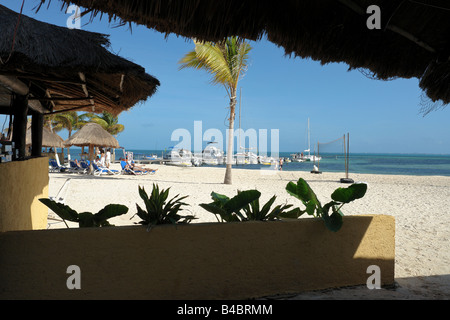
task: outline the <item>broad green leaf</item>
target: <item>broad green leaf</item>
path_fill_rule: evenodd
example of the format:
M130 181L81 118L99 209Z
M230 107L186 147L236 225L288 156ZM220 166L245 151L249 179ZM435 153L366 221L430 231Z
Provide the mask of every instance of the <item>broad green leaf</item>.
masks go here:
M199 204L202 208L214 214L220 215L220 216L228 214L227 213L227 211L220 207L212 203L210 204Z
M219 202L223 205L228 201L229 201L229 197L228 197L224 195L213 192L212 191L211 196L214 201L218 201Z
M332 199L339 202L344 203L348 203L357 199L361 198L365 195L367 188L367 184L361 183L355 183L357 184L353 184L347 188L339 188L334 191L331 196Z
M334 201L331 201L329 202L323 206L322 214L324 214L328 215L329 209L337 205L339 205L339 203Z
M235 196L225 203L224 208L228 212L233 212L237 213L243 208L249 204L253 201L257 199L261 196L260 192L256 190L247 190L239 193Z
M289 182L286 187L287 192L291 195L298 198L297 185L295 183L291 182ZM302 200L301 198L300 200Z
M72 209L68 206L54 201L46 198L42 198L38 200L40 201L53 211L60 217L64 220L72 221L73 222L78 222L78 214L76 211Z
M78 215L79 217L79 226L80 228L91 227L96 227L100 226L95 222L94 216L92 213L88 212L83 212Z
M314 201L311 201L307 202L305 211L306 211L308 215L314 215L315 212L317 208L316 203Z
M295 208L295 209L285 212L280 213L279 216L281 218L296 219L300 217L305 211L300 210L300 208Z
M301 200L304 205L307 206L309 205L308 213L311 214L312 206L316 206L321 209L320 203L317 197L307 182L300 177L296 184L289 182L286 187L287 192L291 195Z
M124 205L116 204L111 204L107 205L97 213L94 216L95 221L98 223L104 222L110 218L117 216L122 215L128 212L128 208Z
M325 223L325 226L330 230L334 232L335 232L339 231L342 226L343 222L342 216L339 212L333 211L333 212L329 217L328 214L324 214L322 217Z

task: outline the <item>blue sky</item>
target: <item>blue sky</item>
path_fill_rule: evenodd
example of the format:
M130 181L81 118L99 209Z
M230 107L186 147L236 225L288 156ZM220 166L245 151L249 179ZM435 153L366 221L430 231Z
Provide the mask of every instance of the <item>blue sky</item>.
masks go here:
M346 64L330 64L323 66L314 61L284 56L284 50L265 40L257 42L250 41L252 46L250 67L240 83L242 90L241 124L244 130L279 129L279 152L300 152L307 147L306 132L308 117L310 121L311 143L331 141L350 132L350 152L377 153L423 153L450 154L450 107L435 111L424 117L420 112L421 91L418 85L418 79L399 79L386 82L368 79L357 70L349 72ZM193 49L194 45L190 40L172 35L166 38L160 33L134 24L131 32L128 26L114 28L114 23L109 24L107 17L96 18L91 23L88 15L81 20L81 29L109 34L113 52L144 67L148 73L160 80L161 84L156 94L142 104L137 105L119 116L119 122L125 125L125 131L117 136L120 145L128 149L163 149L179 143L171 140L172 131L181 128L194 132L194 121L202 121L203 131L213 128L221 130L225 137L227 109L229 100L224 87L209 85L210 77L206 72L188 69L179 70L178 62L184 54ZM25 0L23 13L38 20L65 27L70 14L61 11L61 2L52 0L49 9L45 4L37 14L34 10L39 0ZM2 5L19 12L23 1L11 0L1 0ZM62 131L61 136L66 139L68 135Z

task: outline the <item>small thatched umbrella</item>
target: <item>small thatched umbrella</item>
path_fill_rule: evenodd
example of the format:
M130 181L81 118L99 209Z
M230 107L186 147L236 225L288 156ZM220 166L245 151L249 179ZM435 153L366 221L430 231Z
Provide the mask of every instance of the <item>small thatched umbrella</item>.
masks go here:
M50 131L47 127L43 127L42 142L42 146L45 147L59 148L63 148L65 147L64 140L57 134ZM27 127L26 138L26 146L31 145L31 140L32 142L31 135L32 135L31 130L31 125Z
M92 163L94 156L94 147L99 146L105 147L120 148L119 144L116 138L115 138L108 132L102 128L99 124L95 123L89 123L85 125L68 139L64 142L65 146L78 146L82 147L87 146L89 147L89 159L91 163L90 169L93 173Z
M54 148L55 159L59 160L57 152L57 148L63 148L65 147L64 140L57 134L51 131L47 127L43 127L42 138L42 147L47 147ZM27 124L26 139L26 146L30 146L32 143L32 135L31 124Z

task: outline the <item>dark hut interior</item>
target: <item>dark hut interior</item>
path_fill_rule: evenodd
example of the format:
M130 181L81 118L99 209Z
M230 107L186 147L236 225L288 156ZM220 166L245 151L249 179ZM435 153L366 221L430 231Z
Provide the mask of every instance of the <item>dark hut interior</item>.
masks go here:
M137 103L145 101L155 93L160 81L146 73L143 68L108 51L109 41L106 35L47 24L17 13L0 5L0 29L3 33L0 37L0 113L13 115L14 121L12 138L19 153L12 156L22 160L25 156L26 116L32 115L33 138L32 149L32 156L40 156L42 133L43 115L73 110L99 113L106 111L114 115L130 108Z

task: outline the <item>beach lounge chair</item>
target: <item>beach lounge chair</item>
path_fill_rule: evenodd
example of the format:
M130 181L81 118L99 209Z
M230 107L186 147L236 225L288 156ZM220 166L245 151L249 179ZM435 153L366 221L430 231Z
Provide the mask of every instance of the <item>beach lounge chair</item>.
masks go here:
M69 169L64 166L59 165L57 161L54 159L49 159L49 172L64 172L68 170Z
M93 162L94 174L95 175L99 176L103 174L112 175L116 175L120 174L120 171L116 170L113 170L105 167L101 167L97 165L97 164Z
M56 196L52 197L50 195L49 199L59 203L65 204L65 195L66 197L67 190L70 184L71 178L67 178L63 185L58 192ZM54 224L58 224L64 222L64 220L57 215L52 211L51 210L48 214L47 225L47 229L48 229Z
M80 167L74 160L70 160L70 172L77 173L85 173L87 172L87 168L83 168L80 163Z
M155 169L150 172L149 170L135 170L130 167L127 163L127 162L123 160L121 161L122 173L126 174L139 175L145 175L151 173L155 173Z

